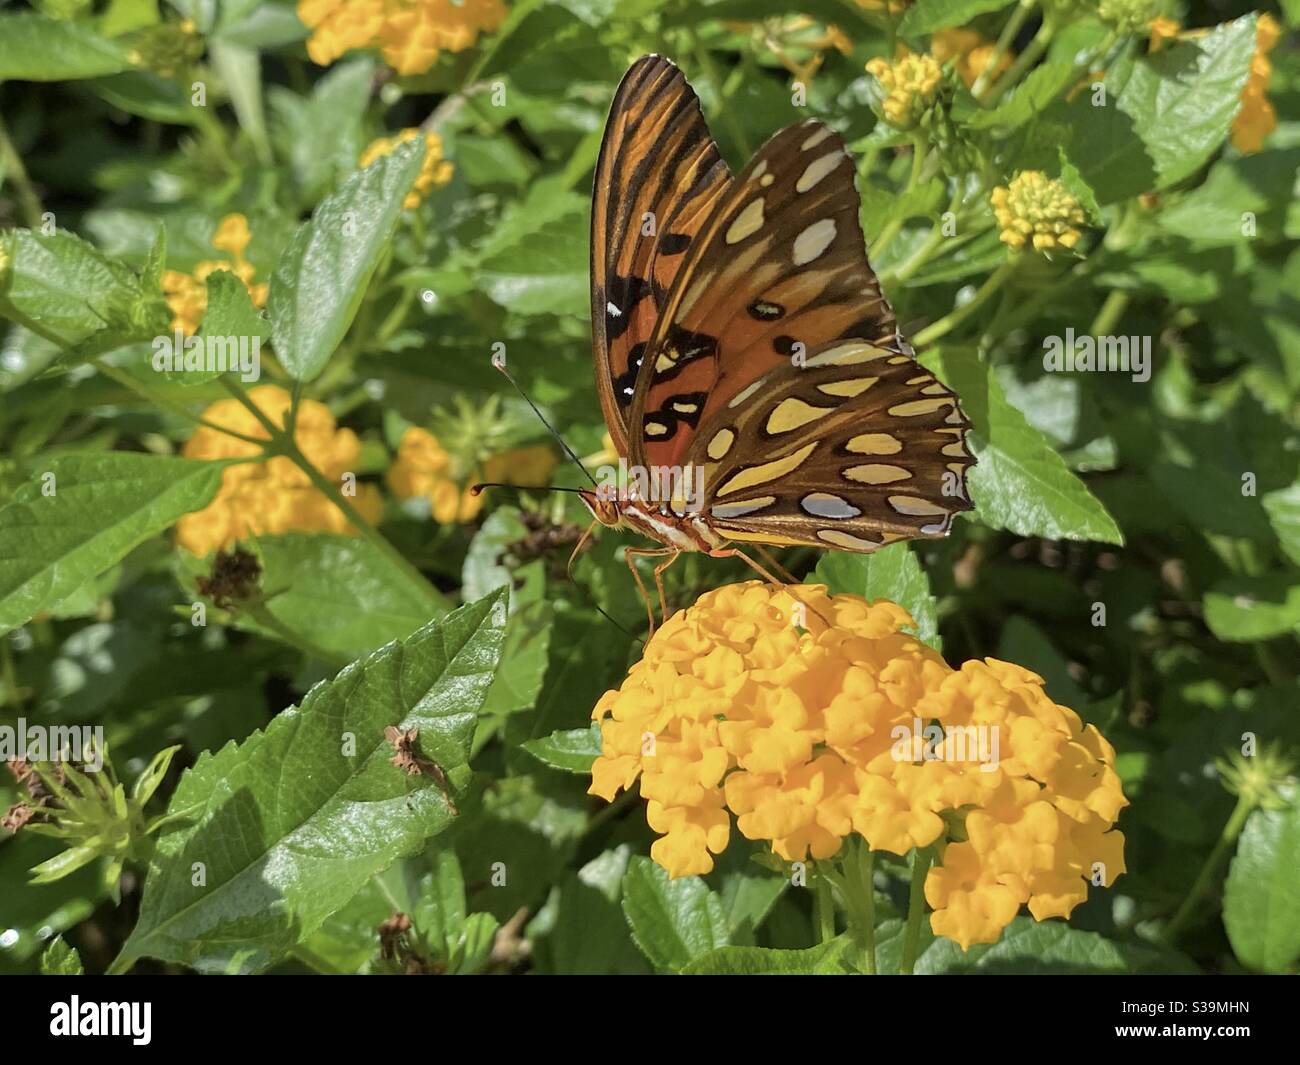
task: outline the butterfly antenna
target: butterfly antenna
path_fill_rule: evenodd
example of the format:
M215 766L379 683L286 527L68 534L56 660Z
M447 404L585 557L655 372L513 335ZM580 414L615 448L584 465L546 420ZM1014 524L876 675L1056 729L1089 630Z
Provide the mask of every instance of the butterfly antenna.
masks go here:
M504 361L493 358L492 363L494 367L502 373L514 388L525 401L568 456L594 486L599 487L598 482L556 430L549 422L538 407L524 391L505 366Z

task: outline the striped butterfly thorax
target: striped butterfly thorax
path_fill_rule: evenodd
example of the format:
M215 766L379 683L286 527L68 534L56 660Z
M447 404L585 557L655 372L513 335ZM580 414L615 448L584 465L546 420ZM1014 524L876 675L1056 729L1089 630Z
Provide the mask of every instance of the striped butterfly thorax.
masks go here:
M900 539L944 537L956 513L971 509L965 474L974 461L964 442L969 427L955 395L914 359L867 259L851 158L838 134L818 121L801 122L774 135L737 176L730 175L704 120L698 100L680 71L665 58L647 55L629 69L614 100L597 167L592 220L592 313L597 383L611 439L632 468L702 470L703 493L688 508L682 498L584 498L600 522L632 527L671 549L725 553L733 541L868 551Z

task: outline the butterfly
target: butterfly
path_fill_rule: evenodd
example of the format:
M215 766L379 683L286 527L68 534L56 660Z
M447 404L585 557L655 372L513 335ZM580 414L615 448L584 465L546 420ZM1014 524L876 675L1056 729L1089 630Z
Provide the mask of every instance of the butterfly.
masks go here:
M734 177L709 131L695 93L672 61L651 54L633 64L616 90L595 175L591 229L591 295L595 372L605 423L626 469L666 475L636 477L625 490L579 492L597 523L639 531L661 546L627 549L629 567L650 607L634 558L662 558L654 574L663 606L662 571L685 550L741 557L771 581L776 579L736 546L791 545L869 553L898 540L945 537L955 514L972 508L965 473L975 461L965 443L969 426L956 396L915 360L866 256L852 160L840 136L818 120L805 121L777 132Z

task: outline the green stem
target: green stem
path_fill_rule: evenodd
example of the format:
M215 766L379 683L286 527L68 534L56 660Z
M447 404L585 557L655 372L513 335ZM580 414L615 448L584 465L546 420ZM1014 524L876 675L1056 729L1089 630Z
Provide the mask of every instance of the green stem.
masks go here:
M995 45L994 50L984 68L970 89L972 94L978 101L987 87L1003 57L1036 4L1037 0L1020 0L1019 4L1005 25Z
M994 84L981 102L992 104L1001 98L1009 88L1016 84L1024 74L1044 53L1055 31L1055 25L1050 19L1044 19L1039 29L1030 43L1008 70L1005 75Z
M835 937L834 919L834 908L831 884L824 876L816 875L813 882L815 929L818 943L826 943Z
M23 163L22 159L10 137L2 116L0 116L0 168L15 187L23 216L29 227L35 229L41 224L43 211L41 203Z
M839 883L843 895L851 933L859 945L867 973L873 975L877 974L875 933L874 866L874 855L864 841L860 841L845 858L845 876Z
M1125 311L1131 298L1129 293L1115 288L1108 295L1089 329L1090 335L1094 337L1109 335Z
M921 928L925 912L924 884L932 859L932 852L928 848L914 850L907 917L901 966L901 973L907 975L912 974L917 955Z
M989 277L970 300L913 336L912 343L918 348L932 343L945 336L969 317L993 295L1019 264L1019 256L1013 256L993 273Z
M913 139L913 150L912 165L907 183L900 194L900 198L904 197L914 189L918 183L929 155L923 140L918 136ZM886 247L891 243L903 226L905 217L898 217L886 225L870 248L871 254L878 260Z
M1239 796L1236 804L1216 843L1199 872L1188 894L1163 933L1163 940L1166 945L1173 946L1178 936L1201 902L1208 889L1225 854L1235 841L1256 804L1244 794Z

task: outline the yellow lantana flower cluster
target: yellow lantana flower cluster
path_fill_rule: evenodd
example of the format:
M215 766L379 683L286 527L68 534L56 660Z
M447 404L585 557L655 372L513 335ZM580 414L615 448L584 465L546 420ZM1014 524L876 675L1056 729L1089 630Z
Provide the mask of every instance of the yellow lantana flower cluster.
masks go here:
M938 64L943 65L952 59L956 71L968 89L987 70L997 47L994 43L973 30L961 28L938 29L932 34L930 53ZM995 78L1007 70L1013 61L1009 48L999 58L997 63L988 74L989 79Z
M1125 801L1114 768L1114 751L1098 731L1046 696L1041 678L1017 666L991 659L954 670L934 651L904 631L913 621L903 608L806 585L780 589L749 581L712 591L658 629L620 688L606 692L592 714L601 727L602 753L593 765L590 792L609 800L639 779L651 829L661 834L650 854L672 877L707 873L730 839L732 814L744 838L770 841L774 852L787 861L830 858L854 832L874 849L899 854L937 843L944 851L925 884L935 931L964 945L994 941L1024 902L1035 917L1065 916L1086 897L1089 882L1110 884L1123 870L1123 836L1112 828ZM992 759L974 756L975 734L995 736ZM946 736L927 749L921 738L937 722Z
M891 62L882 58L871 59L866 65L866 69L880 84L886 94L878 107L885 120L898 129L906 131L915 127L937 97L942 75L940 64L931 55L908 53Z
M451 179L453 172L453 164L443 158L443 142L438 133L430 131L424 134L426 152L421 170L403 204L406 209L415 209L435 187L445 186ZM404 129L392 137L381 137L372 142L361 154L358 165L363 169L379 158L388 155L396 148L420 135L420 130L414 127Z
M192 274L167 269L163 274L162 287L166 301L173 314L171 328L187 335L197 332L207 308L206 277L218 270L229 270L245 284L254 307L265 307L268 284L255 282L256 269L243 255L252 237L244 214L232 213L221 218L212 240L212 247L227 254L227 259L206 260L198 263Z
M990 198L999 229L1000 240L1014 248L1022 248L1028 243L1037 251L1074 247L1082 235L1081 229L1086 223L1086 217L1079 202L1062 182L1049 178L1040 171L1032 170L1019 172L1008 185L993 188Z
M482 509L485 497L471 492L472 485L480 481L498 482L523 486L543 484L554 469L556 460L552 451L543 444L509 449L487 458L478 471L463 475L458 468L461 464L450 454L435 435L422 428L413 426L406 430L399 444L397 456L387 475L388 485L399 498L406 499L422 496L429 498L432 516L439 524L467 523L473 521Z
M346 517L330 499L313 486L305 473L286 456L274 456L265 461L242 463L225 468L216 498L204 509L182 517L177 526L177 543L198 555L233 545L236 541L255 535L298 531L353 532ZM340 484L345 473L355 470L362 445L353 431L338 428L328 407L311 399L299 402L294 439L306 458L329 479ZM260 453L258 445L201 425L181 451L185 458L211 460L252 457ZM235 398L215 402L203 412L207 421L245 435L264 439L269 436L257 417ZM250 401L274 424L283 427L292 400L288 391L275 385L262 385L248 392ZM350 503L370 522L378 519L382 505L377 487L361 483Z
M1271 14L1262 13L1257 16L1256 31L1256 47L1252 58L1251 69L1242 93L1242 104L1230 128L1231 144L1244 154L1253 154L1261 149L1266 138L1277 126L1276 111L1267 97L1267 91L1272 72L1272 65L1268 55L1280 39L1281 27ZM1158 17L1149 22L1151 52L1159 52L1167 42L1179 39L1194 39L1209 32L1203 29L1183 32L1178 22L1172 18Z
M442 51L461 52L474 45L481 33L494 31L504 22L507 12L503 0L298 0L298 17L313 31L307 42L308 54L315 63L326 66L351 49L380 48L386 62L403 76L427 72Z

